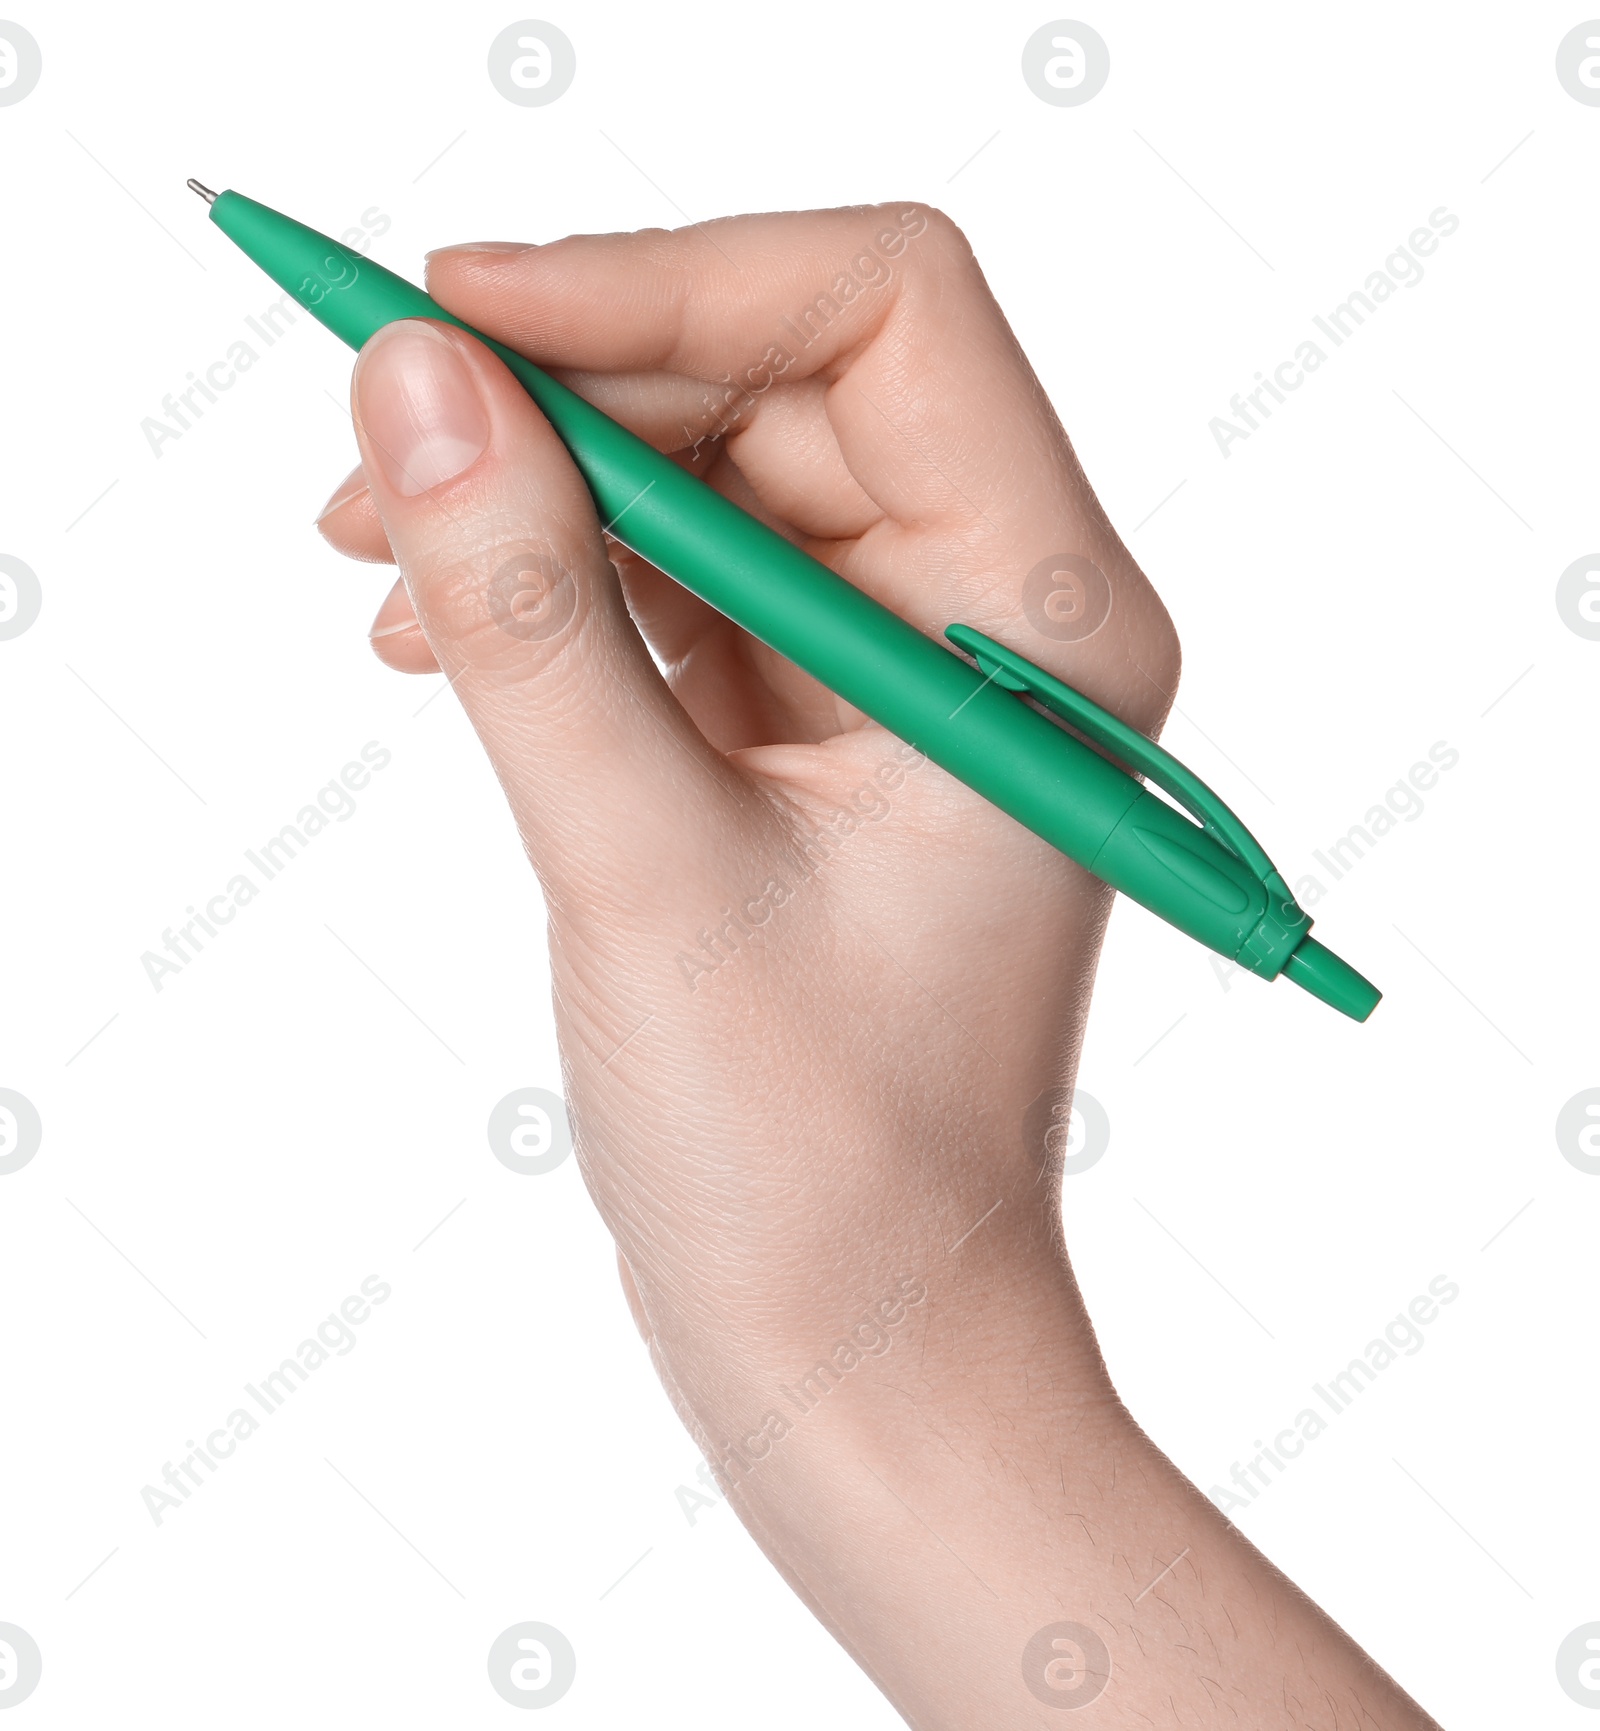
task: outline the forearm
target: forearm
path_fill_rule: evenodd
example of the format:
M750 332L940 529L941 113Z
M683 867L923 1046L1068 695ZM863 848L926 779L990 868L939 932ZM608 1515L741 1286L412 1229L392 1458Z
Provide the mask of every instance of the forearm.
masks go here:
M809 1605L919 1731L1058 1723L1060 1709L1090 1707L1089 1725L1261 1728L1276 1731L1420 1731L1433 1723L1320 1611L1260 1555L1145 1437L1113 1394L1064 1263L1034 1252L1031 1271L964 1265L960 1278L930 1278L884 1349L829 1378L815 1368L842 1362L826 1339L773 1375L769 1399L750 1387L747 1418L707 1414L706 1436L741 1517ZM838 1334L847 1340L852 1307L845 1305Z

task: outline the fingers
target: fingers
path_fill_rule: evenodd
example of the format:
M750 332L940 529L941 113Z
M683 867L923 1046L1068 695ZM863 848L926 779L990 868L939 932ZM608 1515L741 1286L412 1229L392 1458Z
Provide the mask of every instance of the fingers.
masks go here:
M961 232L936 210L911 204L734 218L677 231L575 237L515 250L446 249L429 258L429 289L455 314L557 371L569 384L665 450L717 438L763 506L797 528L835 568L930 634L959 619L998 636L1145 728L1160 721L1177 677L1176 637L1159 600L1096 500L1049 401L994 300Z
M673 232L577 236L512 252L452 248L430 255L428 287L452 312L535 360L557 367L568 382L662 448L682 448L709 434L744 433L801 380L819 381L816 422L837 434L859 519L862 492L902 524L939 517L965 523L1004 494L1020 455L1045 432L1030 374L958 228L936 211L910 204L734 218ZM792 426L774 438L773 477L796 455ZM989 410L1004 414L1007 440L988 437Z
M925 278L931 261L917 255L915 242L928 233L935 213L912 205L743 216L677 230L577 236L509 252L466 247L429 254L427 287L448 309L537 361L612 374L679 375L698 382L718 378L731 363L787 348L794 364L777 369L787 377L806 377L844 356L882 321L885 297L876 293L911 273Z
M499 361L470 337L446 327L405 320L385 328L363 349L354 376L353 409L370 492L420 631L486 746L552 904L569 900L589 907L669 886L704 898L704 864L748 798L738 777L700 735L667 689L627 614L586 487L554 432ZM391 596L385 624L405 625L402 603Z
M672 232L575 236L510 252L452 248L429 255L428 287L452 312L537 361L557 366L619 419L670 444L731 427L743 430L768 413L768 395L813 378L826 389L815 405L831 423L856 486L900 524L1000 519L1013 508L1018 471L1035 458L1059 484L1074 479L1061 459L1060 433L959 229L936 210L910 204L738 217ZM772 438L774 476L795 458L792 427Z
M750 700L751 668L743 634L715 610L618 543L608 541L608 550L622 577L629 611L703 735L724 752L777 736L773 729L779 717L752 715ZM331 495L315 525L335 550L355 559L393 564L394 555L360 464ZM385 665L398 672L429 675L440 668L417 619L403 579L395 581L368 630L371 649Z
M403 579L395 582L369 629L370 644L377 657L393 670L406 673L431 673L439 671L439 663L421 628Z
M368 562L394 564L394 557L362 466L358 464L336 489L318 515L315 525L331 546L348 557ZM408 673L438 672L438 663L420 628L402 579L394 582L368 632L373 652L392 670Z
M393 556L362 466L358 464L332 494L316 518L315 526L336 550L351 558L374 563L393 563Z

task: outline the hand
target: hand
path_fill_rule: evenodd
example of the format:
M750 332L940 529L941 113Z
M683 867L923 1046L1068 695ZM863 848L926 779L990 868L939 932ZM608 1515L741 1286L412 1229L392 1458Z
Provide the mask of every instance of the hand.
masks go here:
M320 520L334 545L402 572L374 624L373 647L393 667L446 673L498 771L544 893L567 1097L585 1180L617 1243L628 1297L668 1391L747 1524L790 1580L915 1726L1054 1723L1061 1689L1100 1689L1095 1649L1029 1648L1040 1628L1067 1621L1096 1631L1114 1674L1092 1724L1283 1725L1285 1701L1304 1703L1297 1725L1415 1727L1428 1722L1322 1615L1295 1594L1139 1434L1112 1392L1064 1255L1052 1107L1066 1108L1110 897L1104 886L606 536L562 444L500 362L449 326L391 325L362 351L352 392L362 461ZM958 619L1011 644L1153 736L1171 703L1179 653L1168 615L1105 517L959 230L915 205L733 219L671 233L573 237L540 247L457 247L430 258L429 289L452 312L538 363L933 637ZM1021 602L1027 574L1062 553L1093 561L1110 589L1105 623L1078 641L1030 626ZM508 613L507 574L543 609Z

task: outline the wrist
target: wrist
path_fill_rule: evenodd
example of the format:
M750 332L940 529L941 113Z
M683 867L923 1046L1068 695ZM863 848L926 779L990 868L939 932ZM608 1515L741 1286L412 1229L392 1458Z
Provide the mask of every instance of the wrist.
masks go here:
M952 1493L985 1494L984 1480L1026 1479L1046 1467L1053 1478L1066 1438L1086 1448L1131 1426L1107 1375L1069 1268L1061 1256L997 1246L998 1253L920 1274L886 1272L874 1283L857 1286L857 1301L832 1306L832 1327L786 1328L779 1344L708 1369L702 1362L674 1379L712 1469L738 1504L806 1509L805 1522L814 1529L819 1495L846 1461L950 1481Z

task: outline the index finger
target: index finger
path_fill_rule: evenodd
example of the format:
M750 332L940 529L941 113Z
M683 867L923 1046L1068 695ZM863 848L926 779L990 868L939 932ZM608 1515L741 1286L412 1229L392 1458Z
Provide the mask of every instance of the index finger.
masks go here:
M569 236L551 243L515 248L452 247L428 255L428 291L461 315L538 363L609 372L674 372L709 381L772 356L785 376L801 379L831 366L871 337L903 297L969 251L950 222L923 205L909 204L729 217L677 230Z
M847 474L885 518L842 542L798 522L828 563L926 631L958 618L991 632L1146 724L1165 708L1170 623L1089 487L1058 419L991 292L963 232L937 209L913 203L733 217L674 231L578 236L520 248L451 248L429 257L429 290L456 315L541 364L662 449L680 449L718 431L758 495L780 500L806 486L837 497ZM1086 628L1029 610L1030 586L1046 589L1082 566L1104 593Z
M987 532L1038 508L1040 482L1070 488L1075 474L1061 431L960 230L945 215L921 204L732 217L675 231L576 236L516 250L450 249L430 257L429 288L452 312L534 360L561 370L567 382L662 449L683 448L715 432L740 437L740 465L762 491L766 439L750 435L801 380L821 380L826 433L855 482L896 524L979 533L1000 554ZM795 457L792 428L784 437L789 465Z

